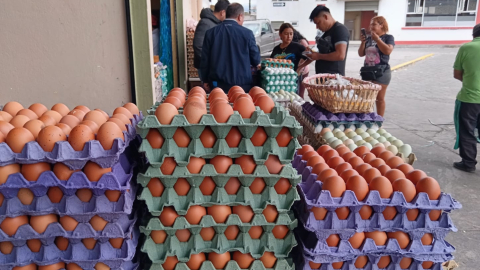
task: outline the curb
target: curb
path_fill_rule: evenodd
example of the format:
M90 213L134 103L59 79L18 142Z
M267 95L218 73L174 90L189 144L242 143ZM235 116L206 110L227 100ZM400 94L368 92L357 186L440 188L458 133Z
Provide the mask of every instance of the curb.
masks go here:
M399 69L412 64L425 59L433 56L434 54L432 53L418 58L401 64L395 66L390 69L393 71Z

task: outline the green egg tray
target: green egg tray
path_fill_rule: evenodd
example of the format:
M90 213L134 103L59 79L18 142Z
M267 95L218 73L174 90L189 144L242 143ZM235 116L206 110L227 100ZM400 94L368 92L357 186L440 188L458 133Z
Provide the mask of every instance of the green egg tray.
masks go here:
M266 269L261 260L254 260L249 269L256 270L295 270L295 266L290 258L288 259L278 259L273 268L267 268ZM233 259L227 263L227 264L223 270L239 270L241 269ZM153 263L155 264L150 264L143 267L143 269L154 270L165 270L160 263ZM198 270L216 270L212 263L207 260L202 265ZM192 270L184 262L180 262L176 265L175 270Z
M211 241L204 241L202 237L198 232L194 235L193 232L187 242L180 242L175 234L168 235L164 243L160 244L156 244L149 234L146 239L141 249L142 252L146 253L151 261L155 263L163 263L167 256L171 256L175 255L181 261L187 261L192 254L215 252L219 254L230 252L239 251L243 253L250 253L253 258L257 259L261 257L265 251L273 252L277 258L287 258L289 253L297 244L293 231L297 223L293 223L288 226L290 230L287 234L284 239L276 239L272 232L273 227L267 225L263 229L264 231L259 239L252 239L248 232L239 232L235 240L228 240L224 234L225 228L216 228L216 233Z

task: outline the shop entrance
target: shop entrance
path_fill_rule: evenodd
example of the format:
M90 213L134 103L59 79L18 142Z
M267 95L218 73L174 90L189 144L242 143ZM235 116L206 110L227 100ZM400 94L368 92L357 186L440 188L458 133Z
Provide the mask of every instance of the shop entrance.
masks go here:
M378 11L378 1L355 1L351 2L345 2L345 25L348 29L350 33L350 40L360 40L361 28L365 28L368 32L371 19L377 15Z

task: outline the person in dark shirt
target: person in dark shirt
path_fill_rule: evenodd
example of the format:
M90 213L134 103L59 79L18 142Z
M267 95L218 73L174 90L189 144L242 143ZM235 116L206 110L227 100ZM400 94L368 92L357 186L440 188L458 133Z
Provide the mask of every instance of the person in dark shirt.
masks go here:
M317 74L324 73L345 75L345 67L350 35L348 29L342 24L336 21L332 16L328 8L320 5L315 8L310 15L309 19L316 24L317 29L323 32L322 36L316 40L318 52L311 52L308 56L311 60L306 62L299 67L302 67L307 65L316 60L315 69Z
M215 27L207 31L203 45L200 70L204 81L204 86L207 90L219 87L226 92L232 87L237 85L241 87L247 92L252 88L253 83L251 67L257 67L260 62L260 54L252 31L242 26L244 19L244 9L242 5L237 3L233 3L227 8L226 15L227 19L222 23Z
M378 16L371 19L370 27L371 35L367 37L362 34L361 39L362 42L358 50L359 57L365 56L364 66L377 67L383 71L384 74L372 81L383 86L377 96L376 103L377 114L384 116L385 110L385 99L386 91L391 79L391 72L389 63L389 59L395 45L394 38L392 35L387 34L388 30L388 24L385 18L381 16Z

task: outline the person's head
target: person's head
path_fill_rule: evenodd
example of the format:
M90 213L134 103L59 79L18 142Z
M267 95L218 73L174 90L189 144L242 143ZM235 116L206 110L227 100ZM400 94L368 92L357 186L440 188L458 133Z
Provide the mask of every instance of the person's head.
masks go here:
M388 24L386 20L383 16L377 16L373 18L372 17L370 24L370 31L375 33L378 35L382 35L388 32L389 31L388 26Z
M214 8L214 15L221 21L225 20L226 16L226 11L230 3L228 0L219 0L216 4Z
M332 16L329 9L325 6L319 5L312 11L309 18L311 22L315 23L317 28L323 32L325 32L329 30L335 23L335 21Z
M292 25L289 23L284 23L280 26L279 33L280 37L284 44L290 44L292 41L294 33L294 29Z
M480 37L480 23L476 25L473 29L473 38L475 38Z
M243 25L244 19L244 9L242 5L238 3L233 3L229 5L226 12L226 18L235 20L241 25Z

